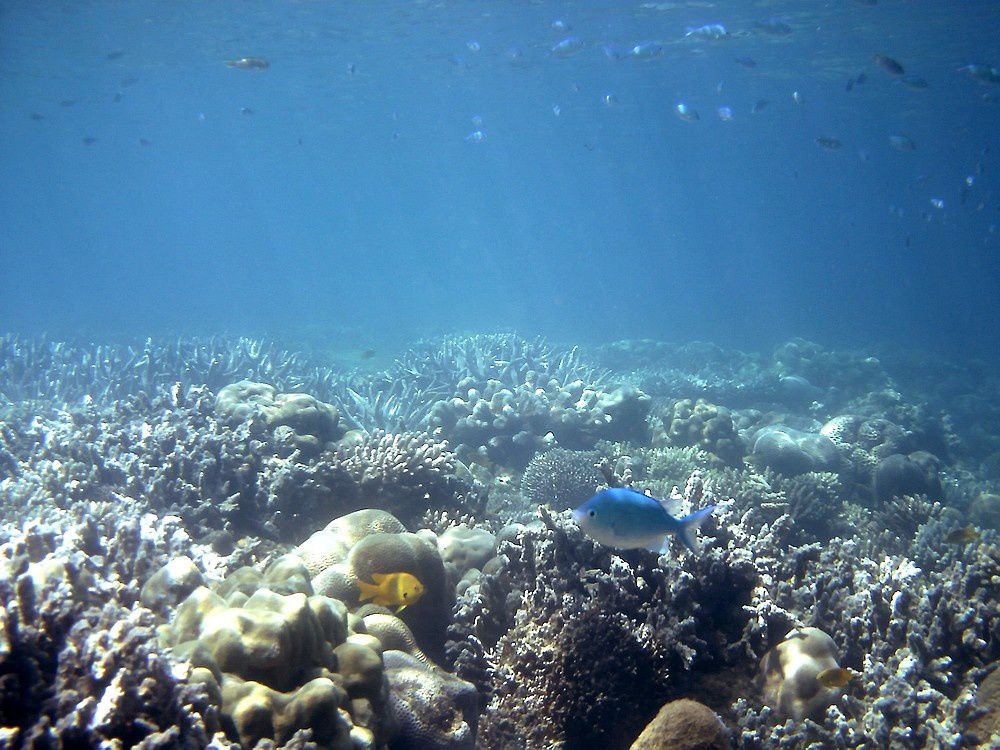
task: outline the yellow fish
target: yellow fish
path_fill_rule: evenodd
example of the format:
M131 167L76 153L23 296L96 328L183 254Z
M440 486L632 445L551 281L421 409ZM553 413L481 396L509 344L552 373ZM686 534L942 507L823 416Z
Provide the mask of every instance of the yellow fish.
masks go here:
M854 671L848 668L836 667L824 670L819 673L816 678L819 683L825 687L830 688L841 688L845 686L858 676Z
M981 536L977 529L971 526L967 526L952 531L945 537L944 542L951 544L962 545L977 541Z
M420 599L425 590L423 584L412 574L405 572L382 574L376 573L372 574L373 583L366 583L359 580L358 585L360 592L359 602L371 600L374 604L387 607L398 607L397 613L401 612L405 607L413 604Z

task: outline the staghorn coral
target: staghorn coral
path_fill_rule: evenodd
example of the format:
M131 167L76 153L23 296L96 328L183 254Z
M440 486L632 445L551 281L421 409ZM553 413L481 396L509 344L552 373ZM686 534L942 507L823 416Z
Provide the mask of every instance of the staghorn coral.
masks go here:
M139 396L102 407L87 405L4 423L0 446L15 468L0 484L9 501L7 518L29 517L55 506L66 508L78 501L139 498L151 509L179 514L198 537L226 533L280 540L301 538L302 529L324 523L332 516L380 501L412 520L434 505L444 508L475 504L477 496L474 487L448 473L458 468L445 444L419 435L390 436L378 433L318 454L286 449L263 419L244 419L231 428L216 412L215 396L205 388L171 389L152 396Z
M554 448L538 454L531 459L522 477L520 494L531 505L547 504L558 510L576 507L589 498L604 481L603 475L596 467L599 454L593 451L574 451L558 448Z
M37 399L63 406L86 401L108 404L115 400L175 387L182 393L195 385L216 389L242 379L267 382L286 392L307 392L325 399L339 383L339 376L331 369L314 364L304 355L283 350L270 342L242 337L182 338L176 340L148 339L120 344L98 344L59 341L6 334L0 337L0 404Z

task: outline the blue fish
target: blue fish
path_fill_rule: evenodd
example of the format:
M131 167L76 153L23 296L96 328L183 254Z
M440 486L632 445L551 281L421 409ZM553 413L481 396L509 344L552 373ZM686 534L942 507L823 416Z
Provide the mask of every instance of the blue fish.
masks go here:
M629 488L609 488L600 491L573 512L573 519L588 536L602 544L621 549L647 549L664 555L668 551L670 534L675 534L690 551L698 553L696 531L716 506L710 505L680 519L673 517L659 500Z

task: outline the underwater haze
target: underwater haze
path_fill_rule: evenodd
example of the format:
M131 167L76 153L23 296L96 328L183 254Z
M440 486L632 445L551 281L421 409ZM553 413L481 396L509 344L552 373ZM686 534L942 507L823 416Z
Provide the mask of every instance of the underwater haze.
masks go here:
M373 342L451 331L513 328L575 341L646 337L764 347L799 335L837 346L895 345L983 356L995 354L1000 278L996 162L1000 100L1000 6L990 1L686 2L73 2L6 0L0 9L0 318L9 331L139 336L155 333L279 333L357 327Z

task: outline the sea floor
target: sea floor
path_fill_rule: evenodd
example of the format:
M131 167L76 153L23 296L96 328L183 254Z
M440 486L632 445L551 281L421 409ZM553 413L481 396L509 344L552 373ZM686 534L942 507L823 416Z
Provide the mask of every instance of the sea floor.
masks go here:
M1000 370L981 360L958 362L916 352L832 350L799 338L761 352L643 340L577 346L504 333L432 338L392 354L361 346L289 350L274 342L232 337L96 344L7 335L0 338L0 738L3 747L195 747L440 748L1000 748ZM675 519L714 505L691 552L674 537L663 552L608 547L570 513L604 487L630 488L656 499ZM628 508L614 504L602 530L626 528Z

